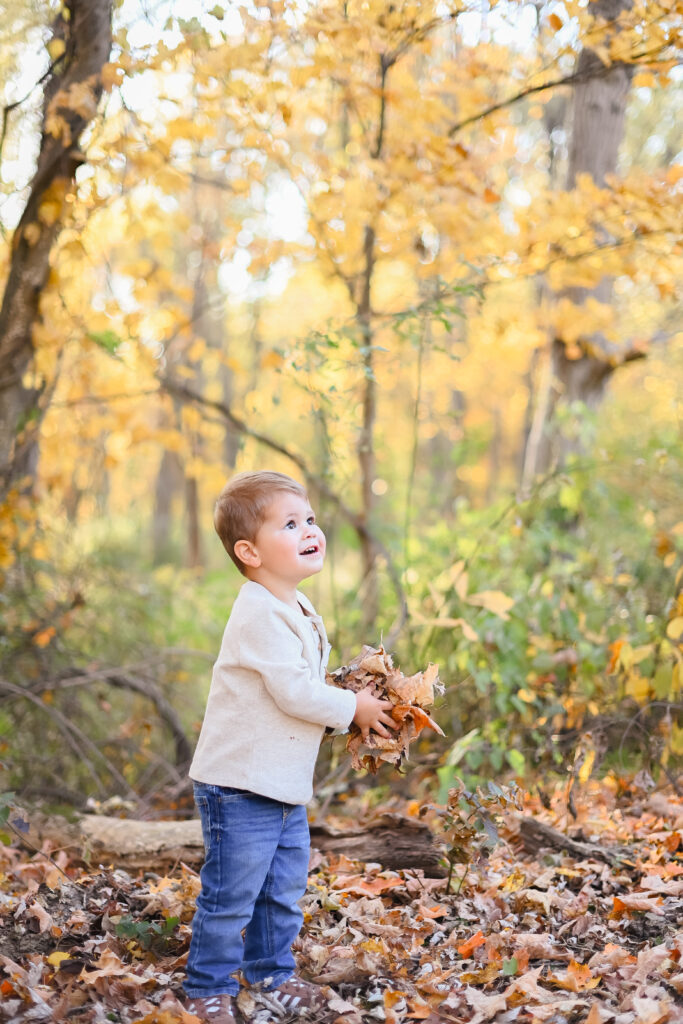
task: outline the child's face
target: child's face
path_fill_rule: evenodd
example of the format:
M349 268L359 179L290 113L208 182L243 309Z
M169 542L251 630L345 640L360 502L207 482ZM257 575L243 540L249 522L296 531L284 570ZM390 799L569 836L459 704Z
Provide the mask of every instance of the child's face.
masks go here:
M308 501L291 492L279 492L273 498L264 520L252 545L260 563L256 567L260 575L265 573L284 583L295 586L304 579L320 571L323 566L326 545L325 536L315 522L315 516Z

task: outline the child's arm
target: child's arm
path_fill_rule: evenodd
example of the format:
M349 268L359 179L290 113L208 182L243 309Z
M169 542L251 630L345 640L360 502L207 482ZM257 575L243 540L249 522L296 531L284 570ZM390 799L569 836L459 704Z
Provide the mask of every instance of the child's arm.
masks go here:
M264 615L257 620L242 622L239 635L239 663L241 667L257 672L265 689L281 710L293 717L335 729L347 729L357 711L356 695L352 692L327 685L314 675L304 655L302 641L280 615L270 609L264 609Z

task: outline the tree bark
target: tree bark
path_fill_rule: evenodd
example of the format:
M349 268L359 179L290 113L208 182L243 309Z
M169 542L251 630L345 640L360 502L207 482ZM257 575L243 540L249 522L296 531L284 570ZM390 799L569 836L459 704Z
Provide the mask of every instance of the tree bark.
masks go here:
M595 410L603 399L607 381L618 366L641 355L635 352L617 353L601 334L582 339L580 358L568 358L565 344L562 338L551 338L546 356L548 373L540 381L533 420L527 438L522 484L522 490L527 492L534 476L540 472L546 472L555 461L562 463L573 450L577 450L577 443L560 436L553 428L553 415L559 399L569 403L579 401ZM566 189L574 189L578 175L587 172L599 186L604 187L606 176L616 171L619 146L623 137L626 106L633 70L631 66L616 61L607 72L602 58L586 47L579 56L576 72L577 80L573 88L568 167ZM604 277L594 289L569 288L563 294L580 307L591 296L604 305L612 302L612 279ZM621 11L631 9L632 0L594 0L590 8L597 15L610 21L616 19Z
M54 36L65 43L64 53L56 59L44 91L42 134L36 172L30 187L29 196L12 241L11 263L0 310L0 499L5 495L15 481L25 477L34 478L37 466L37 433L47 402L46 383L24 381L34 355L33 328L40 318L40 302L49 277L51 252L64 223L77 168L86 160L78 145L81 134L94 117L102 90L101 73L111 49L111 24L113 0L67 0L55 23Z
M544 848L549 848L565 851L575 858L580 860L597 859L611 865L618 864L621 851L607 848L602 844L576 840L533 818L524 816L519 819L519 836L525 851L534 855Z

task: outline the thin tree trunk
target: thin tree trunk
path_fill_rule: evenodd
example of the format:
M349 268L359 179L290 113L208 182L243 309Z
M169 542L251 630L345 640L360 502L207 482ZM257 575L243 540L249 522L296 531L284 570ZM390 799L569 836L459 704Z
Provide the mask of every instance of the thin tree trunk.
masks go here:
M361 520L367 528L361 543L361 551L363 574L363 627L368 637L374 633L379 610L379 594L377 572L377 551L372 539L372 522L375 504L372 487L376 470L376 455L374 445L374 430L377 408L377 386L375 376L373 338L371 293L375 267L375 249L376 233L373 224L366 224L363 248L364 261L360 295L356 311L356 319L360 329L363 361L362 421L357 450L361 483ZM374 160L379 160L382 155L386 127L387 107L386 85L388 72L393 62L382 54L380 60L379 107L377 133L371 155Z
M223 459L230 473L234 470L240 446L240 435L230 425L226 423L223 444ZM231 407L235 397L234 390L234 374L228 366L222 364L219 371L223 400L226 406Z
M494 501L499 488L502 454L503 433L502 416L500 408L495 406L492 413L493 432L489 449L489 472L486 497L487 504Z
M203 563L203 553L199 509L200 502L198 481L194 475L185 475L186 532L186 565L191 568L199 568Z
M0 310L0 498L14 482L24 477L34 478L37 467L37 435L49 396L45 383L23 384L23 378L34 356L33 329L40 318L40 302L49 277L51 251L67 217L68 195L74 184L76 170L86 159L78 147L80 136L95 115L102 89L101 72L111 50L111 21L113 0L66 0L55 22L54 35L65 43L64 54L55 61L44 92L43 123L37 167L25 208L13 237L11 263ZM49 217L41 216L41 209L48 200L52 211Z
M605 338L599 334L583 339L584 355L569 360L563 338L551 338L547 355L549 362L541 371L541 381L532 424L527 440L521 490L527 492L533 477L540 472L546 472L555 460L562 463L576 446L553 429L553 414L558 401L580 401L595 410L603 399L607 382L616 367L637 356L631 352L616 358ZM619 146L623 137L626 105L633 68L616 61L606 73L603 61L594 51L585 48L580 54L577 67L578 80L573 89L569 157L566 188L574 189L578 174L588 173L600 187L605 185L606 176L616 170ZM601 303L610 304L612 300L612 280L606 276L594 289L569 288L563 294L580 307L590 295ZM610 20L616 19L621 11L632 8L632 0L595 0L591 7L595 14Z
M360 471L361 493L361 517L366 526L371 528L375 501L372 486L375 476L376 457L374 447L374 427L376 416L376 383L374 374L373 337L371 322L371 285L374 266L374 249L375 233L373 227L367 226L365 233L365 269L361 299L356 312L361 331L364 381L363 379L362 420L357 450ZM376 564L376 553L371 534L365 533L361 542L363 577L363 628L372 636L378 615L378 586Z
M152 540L154 564L158 565L167 561L171 554L171 538L173 518L173 503L180 490L183 479L183 472L177 452L165 448L163 453L156 481L152 533Z

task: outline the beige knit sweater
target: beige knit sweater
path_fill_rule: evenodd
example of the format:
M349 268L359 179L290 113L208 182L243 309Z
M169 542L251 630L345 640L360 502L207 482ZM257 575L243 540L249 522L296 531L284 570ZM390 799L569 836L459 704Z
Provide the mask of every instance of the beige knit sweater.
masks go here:
M244 583L235 601L225 629L220 652L214 667L204 720L189 774L194 781L244 789L287 803L304 804L311 800L314 766L325 727L346 729L356 712L355 694L326 685L325 672L330 649L323 623L304 594L296 593L303 612L297 612L254 581Z

